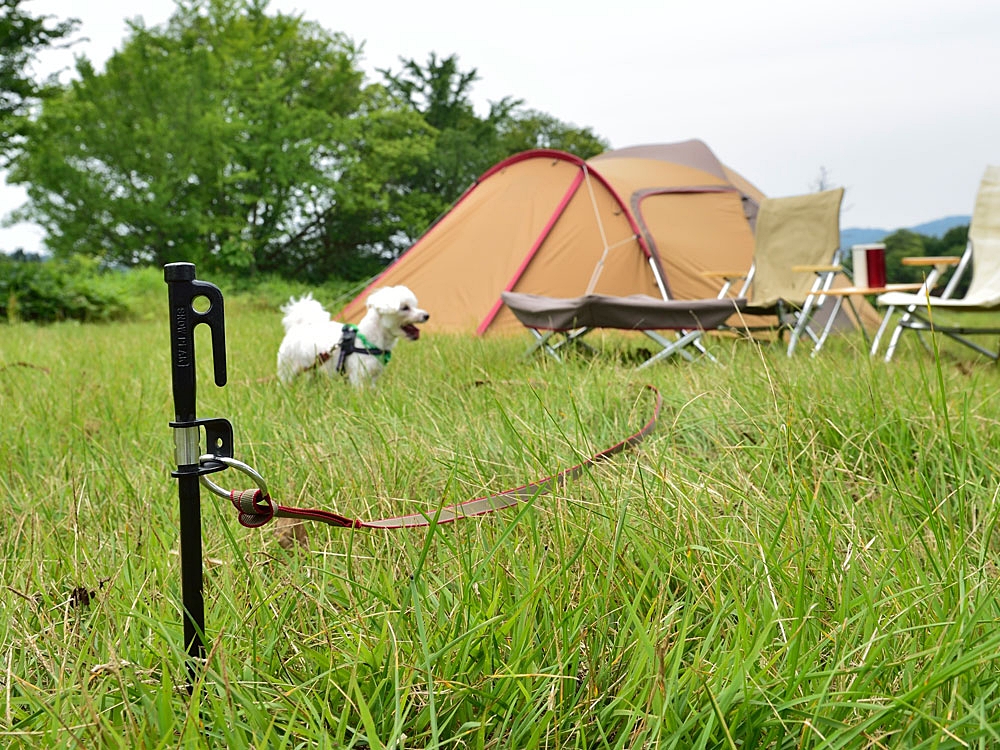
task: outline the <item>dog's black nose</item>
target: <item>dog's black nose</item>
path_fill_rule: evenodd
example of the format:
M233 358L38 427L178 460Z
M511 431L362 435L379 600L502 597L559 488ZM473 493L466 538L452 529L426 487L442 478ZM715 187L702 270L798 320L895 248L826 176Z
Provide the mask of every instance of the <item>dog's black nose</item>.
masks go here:
M421 320L422 322L426 322L429 318L429 313L427 313L425 312L422 317Z

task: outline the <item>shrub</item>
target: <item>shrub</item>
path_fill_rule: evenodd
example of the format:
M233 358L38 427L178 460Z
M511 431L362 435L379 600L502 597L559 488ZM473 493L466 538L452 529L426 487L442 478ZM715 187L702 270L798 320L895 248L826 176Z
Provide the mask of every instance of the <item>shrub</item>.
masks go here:
M9 322L22 321L51 322L60 320L105 321L124 317L129 311L118 282L113 277L120 272L101 268L99 261L78 257L62 260L50 260L35 256L20 255L16 256L0 256L0 318Z

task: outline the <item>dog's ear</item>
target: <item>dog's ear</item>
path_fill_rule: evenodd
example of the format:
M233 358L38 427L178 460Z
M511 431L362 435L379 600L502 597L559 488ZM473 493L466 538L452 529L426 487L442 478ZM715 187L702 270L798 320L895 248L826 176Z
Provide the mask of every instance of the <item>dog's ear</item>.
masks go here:
M374 310L380 314L387 314L398 310L398 306L396 298L391 289L385 287L377 290L370 295L366 302L367 307Z

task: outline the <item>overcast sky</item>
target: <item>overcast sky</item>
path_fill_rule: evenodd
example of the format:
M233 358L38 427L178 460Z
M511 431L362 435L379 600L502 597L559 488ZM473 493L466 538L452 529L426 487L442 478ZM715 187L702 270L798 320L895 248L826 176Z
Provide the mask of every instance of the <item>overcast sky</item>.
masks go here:
M976 188L987 164L1000 164L1000 1L991 0L844 0L821 4L800 0L619 0L512 0L484 5L466 0L374 0L345 3L334 0L271 0L270 11L297 12L364 45L363 65L374 82L377 68L399 69L400 56L424 63L433 51L439 58L457 54L461 70L476 69L480 79L471 93L482 115L488 103L509 96L568 123L589 128L616 147L700 138L724 161L772 197L810 191L824 168L831 184L847 188L841 227L901 228L956 214L971 214ZM173 0L32 0L24 6L34 15L81 18L80 35L90 39L73 47L100 67L126 37L125 19L140 16L148 27L166 22L175 7ZM22 225L0 230L0 247L37 248L41 230ZM0 217L24 201L22 190L0 185ZM72 53L47 53L42 62L43 71L72 66Z

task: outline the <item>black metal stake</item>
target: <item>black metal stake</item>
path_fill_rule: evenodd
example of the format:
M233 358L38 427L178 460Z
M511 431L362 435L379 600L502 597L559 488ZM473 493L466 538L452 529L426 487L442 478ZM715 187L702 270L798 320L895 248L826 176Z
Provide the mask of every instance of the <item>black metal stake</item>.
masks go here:
M205 632L200 495L199 476L226 468L223 464L213 461L201 462L200 427L206 427L208 452L232 457L232 428L225 419L198 420L196 413L196 368L194 328L200 324L210 325L215 382L220 388L226 384L227 377L223 296L213 284L196 280L194 263L172 263L164 266L164 278L168 286L170 317L172 378L175 418L173 422L177 470L171 473L178 481L180 520L180 549L184 636L188 655L194 660L203 660L205 656L203 637ZM207 301L207 309L200 311L194 307L197 300Z

